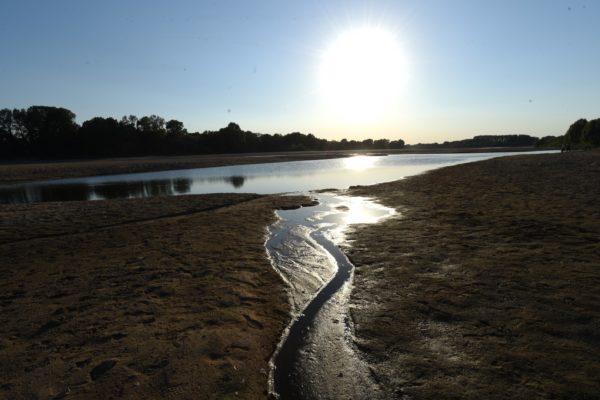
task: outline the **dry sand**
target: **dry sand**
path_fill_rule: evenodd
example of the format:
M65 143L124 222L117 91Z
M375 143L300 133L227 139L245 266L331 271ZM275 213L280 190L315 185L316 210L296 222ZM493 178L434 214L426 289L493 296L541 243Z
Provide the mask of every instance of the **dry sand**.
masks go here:
M267 226L276 219L273 210L278 207L291 207L307 201L305 197L265 197L254 195L215 194L198 196L162 197L148 199L6 205L0 207L0 399L157 399L266 398L268 362L288 317L289 307L283 283L266 258L264 243Z
M375 196L384 204L399 209L399 216L380 224L359 227L349 237L354 247L347 251L356 268L351 314L356 326L357 344L363 355L372 364L373 375L391 399L600 399L600 151L563 154L516 156L445 168L397 182L355 189L353 194Z

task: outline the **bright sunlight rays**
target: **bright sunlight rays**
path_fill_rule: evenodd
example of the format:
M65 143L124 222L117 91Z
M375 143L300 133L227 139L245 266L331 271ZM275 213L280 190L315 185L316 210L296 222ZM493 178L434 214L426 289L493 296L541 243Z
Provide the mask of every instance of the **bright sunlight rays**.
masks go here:
M323 53L320 68L320 82L319 90L330 108L340 117L350 121L368 122L381 117L392 111L404 85L407 76L405 56L395 36L381 28L371 27L366 27L348 31L339 35Z

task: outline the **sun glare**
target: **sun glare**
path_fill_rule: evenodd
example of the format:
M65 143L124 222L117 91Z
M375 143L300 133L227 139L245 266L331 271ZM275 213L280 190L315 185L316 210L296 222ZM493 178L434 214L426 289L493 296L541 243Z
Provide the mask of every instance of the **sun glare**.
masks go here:
M342 117L349 120L368 120L381 117L392 109L401 92L407 75L405 57L394 35L380 28L372 27L366 27L345 32L335 39L322 55L320 70L320 92L330 108Z
M344 161L346 168L353 170L365 170L373 167L376 158L369 156L352 156L354 157L345 158Z

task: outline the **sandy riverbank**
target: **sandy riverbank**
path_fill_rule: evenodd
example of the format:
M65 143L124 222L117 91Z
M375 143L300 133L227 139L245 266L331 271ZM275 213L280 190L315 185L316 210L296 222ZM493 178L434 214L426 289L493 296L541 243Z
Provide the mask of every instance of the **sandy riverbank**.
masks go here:
M300 197L268 197L253 195L216 195L161 197L147 199L5 205L0 207L0 399L107 399L266 398L268 361L288 318L289 306L282 281L266 257L264 245L266 227L275 220L274 208L294 206L309 199Z
M445 168L397 182L355 189L354 194L377 197L383 204L397 208L400 212L398 217L379 224L359 227L349 237L354 247L346 250L356 266L351 315L356 324L357 345L373 368L373 373L389 399L600 399L600 164L600 151L510 157Z

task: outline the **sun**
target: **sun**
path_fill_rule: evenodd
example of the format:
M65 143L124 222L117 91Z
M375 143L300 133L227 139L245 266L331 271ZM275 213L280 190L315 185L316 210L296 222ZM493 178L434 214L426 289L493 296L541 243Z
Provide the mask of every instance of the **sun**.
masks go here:
M393 110L395 104L401 93L407 77L406 59L395 35L379 27L364 27L347 31L339 35L327 48L322 54L319 75L319 90L328 107L342 118L352 121L357 120L370 120L378 118Z

